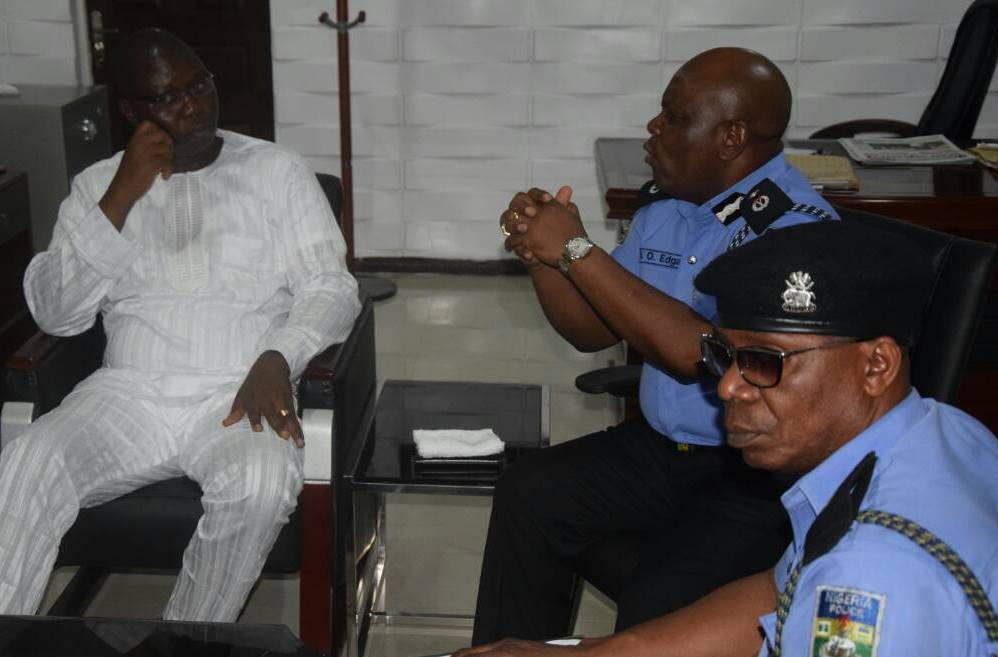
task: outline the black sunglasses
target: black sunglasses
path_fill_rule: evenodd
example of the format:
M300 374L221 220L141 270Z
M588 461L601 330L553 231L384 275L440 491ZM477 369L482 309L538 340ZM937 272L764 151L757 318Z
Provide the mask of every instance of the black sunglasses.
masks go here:
M862 341L856 338L850 338L812 347L788 351L781 351L765 347L752 346L744 347L733 347L711 334L702 334L700 338L701 360L710 373L719 377L723 376L733 364L737 365L739 373L746 382L758 388L769 388L778 385L781 380L784 360L788 357L812 351L833 348Z

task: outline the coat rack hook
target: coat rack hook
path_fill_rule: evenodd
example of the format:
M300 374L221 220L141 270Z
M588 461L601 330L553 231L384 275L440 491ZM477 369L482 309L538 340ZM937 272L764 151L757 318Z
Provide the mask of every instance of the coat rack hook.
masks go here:
M318 17L318 21L340 32L345 32L366 21L366 11L360 11L356 19L352 21L334 21L328 12L324 12Z

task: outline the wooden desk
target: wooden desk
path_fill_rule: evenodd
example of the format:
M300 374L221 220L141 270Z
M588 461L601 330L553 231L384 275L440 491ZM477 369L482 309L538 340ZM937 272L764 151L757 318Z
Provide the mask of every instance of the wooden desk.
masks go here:
M861 186L858 192L827 191L822 195L835 205L890 216L949 233L983 241L998 242L998 180L988 171L979 166L915 167L866 167L853 164ZM608 206L607 218L626 220L632 217L638 188L651 178L651 170L644 161L643 139L603 138L596 140L595 155L599 184ZM845 155L844 150L833 140L791 141L792 146L818 148L825 154Z
M978 166L898 167L865 167L853 163L860 185L859 192L828 191L822 195L834 205L889 216L948 233L982 241L998 242L998 179L987 170ZM627 222L632 217L638 189L652 177L650 167L644 162L643 139L627 138L601 138L596 140L595 155L599 185L607 205L607 217ZM998 274L995 275L985 313L956 404L971 413L998 434L998 405L992 402L998 386ZM825 154L846 155L835 140L812 140L808 141L790 141L792 146L818 148Z

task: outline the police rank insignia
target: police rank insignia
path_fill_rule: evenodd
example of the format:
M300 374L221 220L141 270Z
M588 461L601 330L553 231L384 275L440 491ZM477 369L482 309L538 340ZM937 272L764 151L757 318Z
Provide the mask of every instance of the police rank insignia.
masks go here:
M886 604L886 596L843 587L819 586L816 590L816 607L812 630L812 657L875 657L879 641L881 624Z
M768 196L764 194L757 194L752 200L751 206L754 213L762 212L768 206L770 201Z
M807 272L796 271L791 273L785 281L787 286L781 297L783 302L782 309L787 312L798 313L807 313L816 311L816 296L812 289L815 283Z
M757 235L761 235L780 217L794 208L794 203L780 187L770 179L765 178L748 191L738 208L751 230ZM714 208L715 214L718 208Z

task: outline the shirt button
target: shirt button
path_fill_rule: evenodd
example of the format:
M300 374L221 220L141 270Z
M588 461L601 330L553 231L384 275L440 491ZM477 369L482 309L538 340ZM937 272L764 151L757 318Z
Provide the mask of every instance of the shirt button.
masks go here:
M692 265L696 265L697 260L696 256L690 255L687 260L688 264Z

